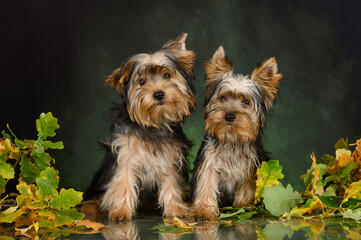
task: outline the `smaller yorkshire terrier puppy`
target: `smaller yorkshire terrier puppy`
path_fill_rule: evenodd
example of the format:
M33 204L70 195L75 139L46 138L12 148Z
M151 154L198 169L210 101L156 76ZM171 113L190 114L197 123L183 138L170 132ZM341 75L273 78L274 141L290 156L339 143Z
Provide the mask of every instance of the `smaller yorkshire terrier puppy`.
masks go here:
M176 39L166 43L161 50L151 54L143 53L132 56L110 75L106 81L106 85L115 87L124 100L121 105L113 109L113 115L111 133L105 146L107 153L99 170L94 177L85 195L85 200L96 200L82 206L82 210L86 212L95 212L100 210L96 203L98 199L102 211L108 212L110 220L123 219L130 219L135 212L140 199L150 202L155 195L166 217L187 216L190 210L184 200L186 193L185 188L188 177L188 163L186 157L189 151L191 144L184 134L179 123L183 121L184 117L190 115L195 106L195 93L191 81L194 80L193 69L195 58L195 52L186 49L185 41L188 34L183 34Z
M254 200L256 167L260 166L260 162L270 160L262 145L261 136L266 119L266 114L275 100L278 92L277 87L282 77L278 72L275 58L271 58L258 65L254 70L251 77L233 73L233 67L231 62L225 54L224 50L221 45L210 61L205 63L206 79L206 103L204 115L206 133L195 162L195 168L192 183L192 198L194 215L198 218L211 219L217 217L219 212L218 203L224 205L233 204L233 207L250 206Z

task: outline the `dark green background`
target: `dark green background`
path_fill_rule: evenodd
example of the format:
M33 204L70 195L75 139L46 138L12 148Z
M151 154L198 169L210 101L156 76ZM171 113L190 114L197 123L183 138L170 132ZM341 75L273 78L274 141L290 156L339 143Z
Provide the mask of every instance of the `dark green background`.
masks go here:
M359 1L348 1L342 4L337 1L230 1L145 1L0 1L1 108L0 128L4 130L8 122L19 138L36 138L35 121L41 112L51 111L59 120L60 126L56 139L64 141L65 150L53 152L60 173L62 186L85 190L104 155L97 142L106 137L110 124L108 117L112 102L120 102L120 97L113 89L104 87L104 78L127 58L133 54L158 50L167 40L174 38L183 32L188 32L187 47L197 53L196 77L197 109L183 126L187 135L195 144L191 161L195 156L203 136L203 121L202 117L204 90L204 75L203 64L221 44L234 63L236 71L249 75L257 63L272 56L276 56L280 71L284 76L278 101L270 114L264 136L265 149L284 166L285 182L289 182L297 189L302 189L303 184L298 178L311 164L309 156L314 150L317 157L324 153L334 154L333 145L337 139L348 136L350 143L361 137L360 117L361 107L360 81L361 51L360 6Z

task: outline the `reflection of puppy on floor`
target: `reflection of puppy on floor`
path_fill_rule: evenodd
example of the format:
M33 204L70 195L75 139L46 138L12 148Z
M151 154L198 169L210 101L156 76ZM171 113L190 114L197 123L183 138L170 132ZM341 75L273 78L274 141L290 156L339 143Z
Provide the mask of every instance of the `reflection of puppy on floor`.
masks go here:
M166 43L161 50L151 54L138 54L131 57L112 73L106 81L106 85L115 87L124 100L122 105L113 109L113 115L111 133L106 144L107 153L99 170L96 174L85 195L86 200L96 199L100 201L101 210L108 212L110 220L123 219L130 219L134 214L139 202L139 193L150 192L158 196L158 205L162 207L164 215L168 217L188 215L189 209L184 200L186 193L184 186L186 186L188 175L188 163L186 157L189 151L191 144L184 134L179 123L183 121L184 117L190 115L195 106L195 93L191 82L194 78L193 69L195 58L195 52L186 49L185 42L187 34L183 34L176 39ZM81 207L84 212L93 212L97 210L96 201Z
M255 182L255 174L260 162L270 160L262 145L261 136L266 120L266 115L276 98L278 92L277 87L282 77L278 72L276 60L272 57L258 65L254 70L251 77L233 73L233 67L231 62L227 57L222 47L219 47L210 61L205 64L206 78L206 105L204 114L206 134L195 162L195 169L192 184L192 196L195 216L199 218L211 219L218 216L218 202L225 204L231 204L236 208L250 205L254 202Z
M222 240L229 239L229 240L237 239L258 240L257 235L256 228L254 224L236 224L232 226L229 226L225 227L224 225L212 224L206 224L205 229L200 230L195 232L196 238L198 240Z
M117 223L115 224L114 222L109 224L108 227L108 231L104 233L103 234L104 238L108 240L124 239L131 240L138 240L140 239L139 235L139 231L136 224L130 220L131 221L126 221Z

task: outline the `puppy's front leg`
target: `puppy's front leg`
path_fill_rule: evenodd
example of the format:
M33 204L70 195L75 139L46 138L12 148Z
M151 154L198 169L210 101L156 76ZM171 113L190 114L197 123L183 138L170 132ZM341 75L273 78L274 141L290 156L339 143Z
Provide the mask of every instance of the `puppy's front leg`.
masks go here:
M253 204L254 200L255 191L256 187L255 183L255 179L244 179L240 184L236 192L235 193L233 205L233 207L238 208L247 206L251 206Z
M194 192L195 195L193 205L194 216L198 218L213 219L217 217L219 213L218 204L218 182L219 182L217 174L212 168L207 168L202 166L200 170L196 175L196 186Z
M116 172L108 186L108 188L102 199L102 208L109 211L109 220L126 219L130 219L134 213L138 202L138 183L136 175L136 169L130 164L124 164L123 166L119 167Z
M180 217L189 216L189 208L184 201L185 196L185 192L183 188L185 183L179 172L174 169L170 167L165 171L167 172L160 176L159 183L159 194L158 198L159 200L159 204L163 207L164 215L167 217L172 217L176 216Z

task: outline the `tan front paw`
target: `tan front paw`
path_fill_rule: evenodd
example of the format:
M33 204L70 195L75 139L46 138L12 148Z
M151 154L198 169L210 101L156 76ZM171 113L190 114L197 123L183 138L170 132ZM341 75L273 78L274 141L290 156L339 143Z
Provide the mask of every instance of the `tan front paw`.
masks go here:
M254 203L254 195L247 194L249 195L237 196L233 203L233 207L235 208L248 207L252 206Z
M112 210L114 211L109 211L109 217L108 217L110 221L124 220L131 219L132 215L132 211L127 209L122 208L124 209Z
M192 213L195 218L200 219L210 220L215 219L218 217L219 213L218 207L200 206L202 207L194 207Z
M164 209L164 214L167 218L171 218L176 216L177 217L191 217L191 215L189 207L185 205L173 205L175 206L170 206Z
M236 201L233 203L233 207L235 208L250 207L253 205L253 200L251 201Z
M81 207L81 211L86 214L101 214L102 212L99 202L96 200L88 200L90 201L86 201L82 202Z

